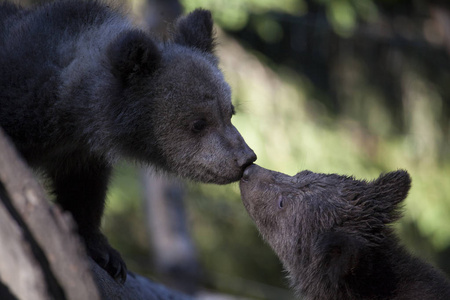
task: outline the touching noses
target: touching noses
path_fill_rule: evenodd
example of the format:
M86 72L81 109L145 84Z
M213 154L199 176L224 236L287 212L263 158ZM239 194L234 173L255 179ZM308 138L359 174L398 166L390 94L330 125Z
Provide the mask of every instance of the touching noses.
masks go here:
M256 161L257 157L253 150L251 149L245 144L245 145L244 149L241 152L237 159L237 163L240 168L243 169L244 169L250 165L255 161Z

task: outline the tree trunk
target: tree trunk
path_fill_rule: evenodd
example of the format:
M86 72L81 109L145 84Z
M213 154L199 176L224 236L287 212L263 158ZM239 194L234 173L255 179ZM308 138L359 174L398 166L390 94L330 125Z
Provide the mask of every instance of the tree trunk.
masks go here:
M62 211L55 205L51 206L43 190L23 161L16 152L8 138L0 128L0 273L0 299L4 300L17 299L30 300L67 299L80 300L115 299L146 300L169 299L189 300L189 297L173 292L140 276L129 273L126 283L122 285L117 283L101 268L86 256L86 252L76 232L76 227L70 214Z

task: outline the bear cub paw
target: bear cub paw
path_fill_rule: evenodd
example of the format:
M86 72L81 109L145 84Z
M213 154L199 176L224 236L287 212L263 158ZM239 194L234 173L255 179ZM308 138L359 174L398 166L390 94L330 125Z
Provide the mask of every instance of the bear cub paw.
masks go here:
M119 283L124 284L126 280L127 276L127 269L126 265L118 251L111 247L109 243L104 235L100 233L96 233L84 237L88 254L97 264L105 270Z

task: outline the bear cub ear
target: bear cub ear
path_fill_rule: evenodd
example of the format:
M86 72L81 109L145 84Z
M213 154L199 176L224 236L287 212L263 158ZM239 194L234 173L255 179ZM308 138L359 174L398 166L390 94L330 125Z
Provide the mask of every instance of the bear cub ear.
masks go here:
M384 222L389 223L399 219L401 215L399 204L406 198L411 187L411 179L407 171L403 170L399 170L382 175L371 183L368 188L369 190L369 196L375 201L374 204L379 212L383 213L385 217Z
M121 33L109 46L107 54L112 67L112 72L116 77L121 79L125 83L136 75L149 75L158 69L161 59L161 54L156 44L144 33L138 30L132 30Z
M215 45L213 34L213 20L210 11L202 9L196 9L188 15L179 19L176 24L174 38L175 43L186 46L198 49L202 51L212 53Z

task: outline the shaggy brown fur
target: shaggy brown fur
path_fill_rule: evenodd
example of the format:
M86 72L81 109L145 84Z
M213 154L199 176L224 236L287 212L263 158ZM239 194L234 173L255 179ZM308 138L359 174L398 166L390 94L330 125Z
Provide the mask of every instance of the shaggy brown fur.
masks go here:
M406 171L399 171L388 173L371 182L356 180L350 177L333 174L319 174L304 170L293 177L252 165L245 170L240 186L244 205L264 238L276 252L289 274L292 285L306 300L363 300L367 299L416 300L450 299L450 283L442 273L431 266L412 256L401 246L390 225L401 217L400 208L401 202L405 199L410 188L411 179Z
M90 255L115 278L124 281L126 277L126 267L119 254L111 248L99 229L108 182L113 164L122 157L150 164L162 169L197 181L224 184L239 180L246 166L257 158L230 121L234 111L231 101L230 89L218 67L218 60L214 55L213 22L209 11L197 10L179 20L174 28L172 39L166 42L159 41L134 25L119 9L100 1L87 1L63 0L27 9L0 0L0 124L29 163L51 179L58 203L73 214Z

